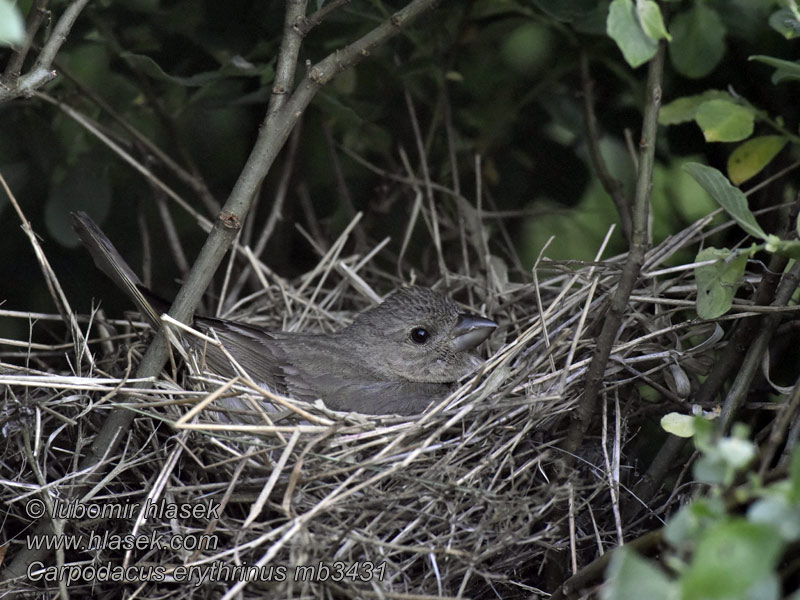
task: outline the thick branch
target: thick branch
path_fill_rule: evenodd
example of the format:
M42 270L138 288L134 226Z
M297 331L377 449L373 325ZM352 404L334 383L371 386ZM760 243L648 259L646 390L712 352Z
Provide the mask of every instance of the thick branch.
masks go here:
M568 456L572 456L580 446L594 414L602 387L605 368L622 321L629 298L639 274L647 248L648 238L647 234L659 109L661 100L661 86L665 48L662 41L655 56L649 64L646 97L640 146L640 157L632 217L631 247L608 313L597 341L591 364L588 371L582 400L574 414L564 447Z

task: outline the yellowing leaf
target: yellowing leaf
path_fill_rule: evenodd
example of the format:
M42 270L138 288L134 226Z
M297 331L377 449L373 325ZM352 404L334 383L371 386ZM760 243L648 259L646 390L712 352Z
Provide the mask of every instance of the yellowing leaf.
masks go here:
M664 415L661 419L660 424L662 428L667 432L682 438L689 438L693 436L695 431L694 426L694 417L690 415L686 415L674 412Z
M773 135L755 137L742 144L730 155L727 166L729 177L733 184L738 185L758 174L781 150L787 144L787 139L782 136Z

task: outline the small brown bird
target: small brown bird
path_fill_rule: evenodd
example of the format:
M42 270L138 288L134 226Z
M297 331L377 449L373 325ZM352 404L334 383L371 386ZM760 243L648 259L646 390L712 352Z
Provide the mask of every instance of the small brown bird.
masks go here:
M415 414L423 411L431 402L443 399L452 391L454 382L478 368L482 361L470 352L488 337L497 326L492 320L460 311L452 300L426 288L411 287L396 290L382 303L359 314L351 324L338 332L319 335L269 331L260 327L239 322L207 317L195 317L194 326L207 332L212 330L229 353L258 384L301 400L314 401L320 397L330 409L375 414ZM147 320L158 328L160 311L152 306L153 297L98 227L85 213L73 213L73 226L99 268L130 296ZM209 345L204 358L210 369L224 376L233 376L236 371L221 351ZM190 339L191 346L198 348L203 343Z

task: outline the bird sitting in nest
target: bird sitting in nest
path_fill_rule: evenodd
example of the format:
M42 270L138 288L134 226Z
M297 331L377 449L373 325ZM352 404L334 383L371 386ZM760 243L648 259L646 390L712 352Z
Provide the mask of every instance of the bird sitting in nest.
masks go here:
M359 314L350 325L337 332L322 334L278 332L240 322L208 317L195 317L194 326L202 332L215 336L243 370L257 383L274 392L311 402L321 398L332 410L366 413L410 415L422 412L428 405L449 395L456 381L477 369L482 361L471 352L497 328L496 322L473 314L462 312L452 300L427 288L409 287L395 290L382 303ZM99 268L130 296L146 320L155 328L161 327L159 315L169 306L147 290L98 226L83 212L73 214L73 227ZM220 375L231 378L237 374L224 352L197 339L191 339L188 345L205 351L206 366Z

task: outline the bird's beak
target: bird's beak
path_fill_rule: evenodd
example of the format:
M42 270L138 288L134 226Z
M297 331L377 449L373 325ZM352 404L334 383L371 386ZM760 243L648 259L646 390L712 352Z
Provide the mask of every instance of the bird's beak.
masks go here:
M464 313L459 315L459 318L451 333L451 338L453 342L453 347L456 352L466 351L476 347L482 342L487 339L497 326L495 322L479 316Z

